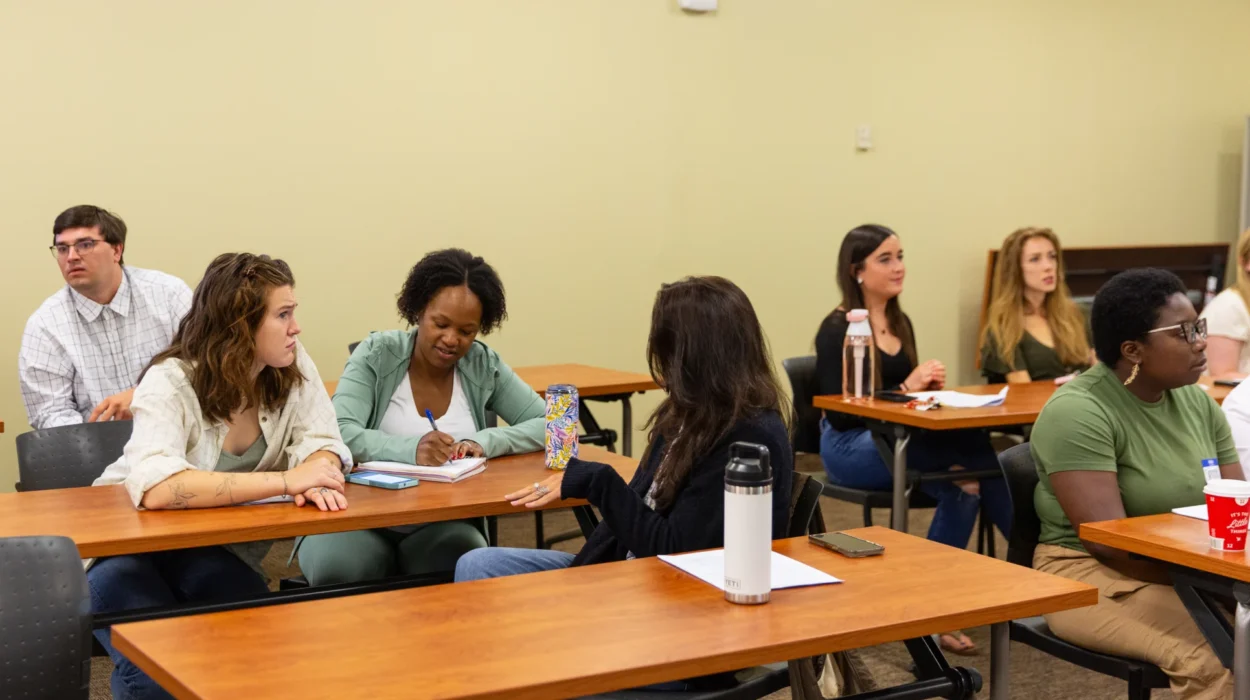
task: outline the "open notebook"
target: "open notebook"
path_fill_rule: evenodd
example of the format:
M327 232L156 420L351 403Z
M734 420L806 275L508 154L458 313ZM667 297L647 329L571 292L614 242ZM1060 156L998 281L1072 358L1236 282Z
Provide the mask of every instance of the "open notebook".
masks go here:
M418 477L420 479L435 482L455 483L484 471L486 467L486 458L477 457L450 461L440 466L423 466L384 461L370 461L355 466L355 471L372 471Z

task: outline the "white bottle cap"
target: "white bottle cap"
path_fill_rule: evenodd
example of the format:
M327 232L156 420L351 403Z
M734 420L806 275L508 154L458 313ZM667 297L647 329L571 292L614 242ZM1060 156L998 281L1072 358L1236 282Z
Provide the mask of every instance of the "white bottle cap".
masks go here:
M854 309L847 312L847 318L849 322L847 333L850 336L871 337L872 333L871 326L868 320L868 312L864 309Z

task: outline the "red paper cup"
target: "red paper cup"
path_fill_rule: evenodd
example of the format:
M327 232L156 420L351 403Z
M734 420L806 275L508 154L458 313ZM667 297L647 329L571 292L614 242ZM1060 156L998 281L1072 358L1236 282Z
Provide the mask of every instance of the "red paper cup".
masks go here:
M1244 551L1246 546L1247 527L1250 522L1250 482L1240 480L1216 479L1208 483L1204 488L1208 511L1208 524L1211 549L1224 551Z

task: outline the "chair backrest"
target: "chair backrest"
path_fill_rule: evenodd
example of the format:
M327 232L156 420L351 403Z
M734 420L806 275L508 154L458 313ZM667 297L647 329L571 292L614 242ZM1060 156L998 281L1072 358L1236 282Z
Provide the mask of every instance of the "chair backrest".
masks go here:
M54 699L79 698L86 700L89 696L92 618L87 582L77 548L69 538L53 536L0 538L0 638L7 641L0 644L0 685L6 698Z
M820 450L820 411L813 406L812 402L816 389L816 357L814 355L784 359L783 366L791 385L796 423L794 427L794 447L797 452L818 454Z
M822 484L806 474L797 471L793 473L790 517L787 537L796 537L811 533L825 533L825 525L819 505L819 501L822 491Z
M132 421L109 421L56 427L27 432L17 436L16 441L19 474L22 490L27 491L88 486L112 463L120 457L131 434Z
M1009 491L1013 512L1013 520L1008 546L1007 561L1031 568L1034 553L1040 533L1040 523L1034 506L1034 493L1039 480L1029 443L1023 443L1010 448L999 455L999 462Z

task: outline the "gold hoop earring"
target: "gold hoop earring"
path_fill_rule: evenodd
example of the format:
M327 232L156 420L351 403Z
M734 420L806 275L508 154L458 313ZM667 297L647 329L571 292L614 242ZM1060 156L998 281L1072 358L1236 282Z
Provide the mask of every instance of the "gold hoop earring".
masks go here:
M1140 363L1135 363L1129 376L1124 382L1124 386L1127 386L1133 382L1137 378L1140 367Z

